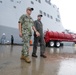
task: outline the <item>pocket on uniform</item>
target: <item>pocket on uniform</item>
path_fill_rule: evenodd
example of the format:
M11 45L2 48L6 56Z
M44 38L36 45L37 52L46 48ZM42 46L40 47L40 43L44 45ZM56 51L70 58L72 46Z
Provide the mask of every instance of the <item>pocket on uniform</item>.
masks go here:
M28 21L30 20L25 18L24 21L26 22L30 22Z

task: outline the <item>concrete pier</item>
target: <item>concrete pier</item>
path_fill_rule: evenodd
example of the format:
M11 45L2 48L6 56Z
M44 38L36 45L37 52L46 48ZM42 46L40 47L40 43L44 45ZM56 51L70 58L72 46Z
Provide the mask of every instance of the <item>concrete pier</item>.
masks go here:
M22 46L18 46L12 45L14 46L10 45L0 45L0 75L76 75L76 48L72 46L66 46L59 48L46 48L46 52L45 53L47 56L47 58L44 58L40 57L40 50L38 46L37 54L38 58L35 58L31 56L32 50L32 45L29 50L30 51L29 56L30 54L30 58L32 62L29 64L22 60L20 60Z

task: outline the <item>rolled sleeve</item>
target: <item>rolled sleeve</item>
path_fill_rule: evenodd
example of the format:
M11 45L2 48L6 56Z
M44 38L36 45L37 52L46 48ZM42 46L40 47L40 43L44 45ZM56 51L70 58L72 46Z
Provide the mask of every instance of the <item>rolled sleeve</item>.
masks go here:
M34 26L34 22L32 18L31 19L31 26Z
M22 25L23 21L23 14L19 19L18 23L21 23Z

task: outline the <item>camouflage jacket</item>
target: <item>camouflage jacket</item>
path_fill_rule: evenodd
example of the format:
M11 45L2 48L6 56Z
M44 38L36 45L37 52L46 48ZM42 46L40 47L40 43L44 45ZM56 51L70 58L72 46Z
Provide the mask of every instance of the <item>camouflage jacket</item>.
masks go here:
M21 23L22 27L22 34L23 34L27 33L25 31L29 32L28 33L28 35L32 35L32 26L34 26L34 22L32 18L31 17L26 15L27 14L23 14L19 19L19 23Z

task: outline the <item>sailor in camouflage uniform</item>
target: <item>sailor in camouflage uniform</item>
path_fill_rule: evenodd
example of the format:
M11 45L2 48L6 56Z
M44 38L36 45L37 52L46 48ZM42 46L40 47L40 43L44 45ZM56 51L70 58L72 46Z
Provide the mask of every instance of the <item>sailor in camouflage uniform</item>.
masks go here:
M34 24L33 20L30 15L31 15L31 13L33 10L33 8L28 7L26 10L26 14L23 14L19 19L19 23L18 21L19 25L19 36L23 39L23 43L22 52L21 59L25 60L28 64L29 63L31 62L28 56L29 56L29 42L32 35L32 27L33 29L36 33L37 36L41 36L40 35L36 30L34 26Z

